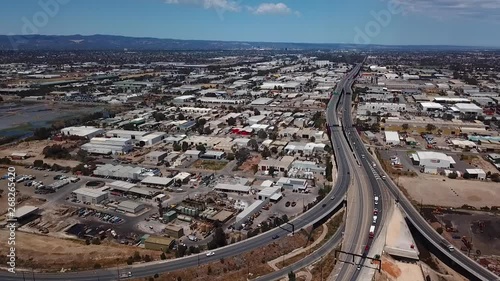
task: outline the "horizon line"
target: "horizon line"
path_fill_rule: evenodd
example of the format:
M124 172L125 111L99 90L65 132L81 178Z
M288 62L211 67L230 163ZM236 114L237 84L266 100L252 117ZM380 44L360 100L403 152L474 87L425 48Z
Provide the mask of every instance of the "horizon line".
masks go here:
M0 36L15 37L45 36L57 36L61 37L74 36L88 37L95 36L108 36L123 37L141 39L146 39L168 40L189 41L222 42L249 43L293 44L327 45L344 45L367 46L377 46L400 47L451 47L474 48L479 48L500 49L500 46L468 45L440 44L381 44L383 43L375 44L343 43L336 42L332 42L328 43L324 42L318 43L319 42L314 42L270 41L254 41L232 40L208 39L187 39L169 38L165 38L149 36L134 36L128 35L106 34L102 34L96 33L94 34L83 35L81 34L29 34L25 35L21 34L0 34Z

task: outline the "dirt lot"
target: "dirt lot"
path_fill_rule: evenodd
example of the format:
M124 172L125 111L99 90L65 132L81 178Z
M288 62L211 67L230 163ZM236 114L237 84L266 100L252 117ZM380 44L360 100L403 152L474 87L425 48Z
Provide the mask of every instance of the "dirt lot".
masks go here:
M159 259L160 252L141 249L136 247L132 247L121 245L104 244L98 245L85 245L83 241L64 239L60 239L47 236L20 232L18 231L16 237L16 248L18 256L18 262L20 267L35 268L42 268L48 271L52 271L61 270L61 268L90 269L97 263L104 267L120 264L124 265L128 256L133 256L136 250L142 255L148 254L155 259ZM6 254L8 232L0 229L0 259L3 265Z
M450 179L442 176L426 175L421 175L413 178L405 177L400 177L398 181L400 185L404 186L411 198L424 204L431 205L455 207L459 207L465 204L478 208L486 206L496 206L500 205L500 185L497 183L472 180L466 180Z
M17 161L22 163L26 165L32 165L35 160L39 159L51 165L56 163L61 166L65 167L66 166L74 167L81 163L73 160L63 160L45 159L42 153L43 149L47 146L55 144L66 145L70 146L73 144L69 141L58 142L50 140L42 140L40 141L22 142L16 145L5 147L0 148L0 158L8 157L14 152L28 153L31 157L25 160L21 160Z
M201 160L197 160L197 161L193 163L192 167L198 169L210 170L217 171L223 169L227 164L227 162L223 161L219 161Z
M253 168L254 165L258 165L262 158L260 155L253 155L253 156L243 163L239 168L240 171L249 172L253 174L254 173Z

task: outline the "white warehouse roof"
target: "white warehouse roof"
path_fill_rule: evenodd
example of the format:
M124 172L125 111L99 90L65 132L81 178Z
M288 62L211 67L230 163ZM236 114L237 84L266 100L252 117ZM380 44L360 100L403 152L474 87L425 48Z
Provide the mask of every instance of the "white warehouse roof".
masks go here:
M450 156L447 155L443 153L428 151L419 151L415 153L417 154L417 155L420 160L425 159L435 159L444 161L448 161L451 164L456 164L455 160Z

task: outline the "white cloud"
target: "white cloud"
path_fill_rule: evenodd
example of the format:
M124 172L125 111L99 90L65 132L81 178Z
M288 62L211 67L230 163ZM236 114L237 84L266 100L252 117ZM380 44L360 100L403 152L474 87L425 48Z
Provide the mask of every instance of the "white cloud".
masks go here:
M408 12L418 13L428 15L437 18L454 18L458 17L462 19L498 19L500 14L500 0L385 0L399 5Z
M255 8L249 8L252 12L253 13L258 15L273 14L286 14L297 13L292 11L286 4L282 3L261 3L260 5Z
M239 5L239 1L225 0L165 0L165 3L170 4L182 4L197 5L201 6L206 9L215 9L218 11L224 11L237 12L241 10L241 6Z

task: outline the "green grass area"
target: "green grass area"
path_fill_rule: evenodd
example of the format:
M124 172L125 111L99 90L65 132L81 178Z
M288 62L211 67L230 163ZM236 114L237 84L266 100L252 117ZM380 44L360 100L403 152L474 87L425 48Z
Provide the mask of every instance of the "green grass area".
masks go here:
M197 160L192 166L192 167L197 169L212 170L220 170L224 168L227 164L227 162L223 161L202 160L201 160Z

